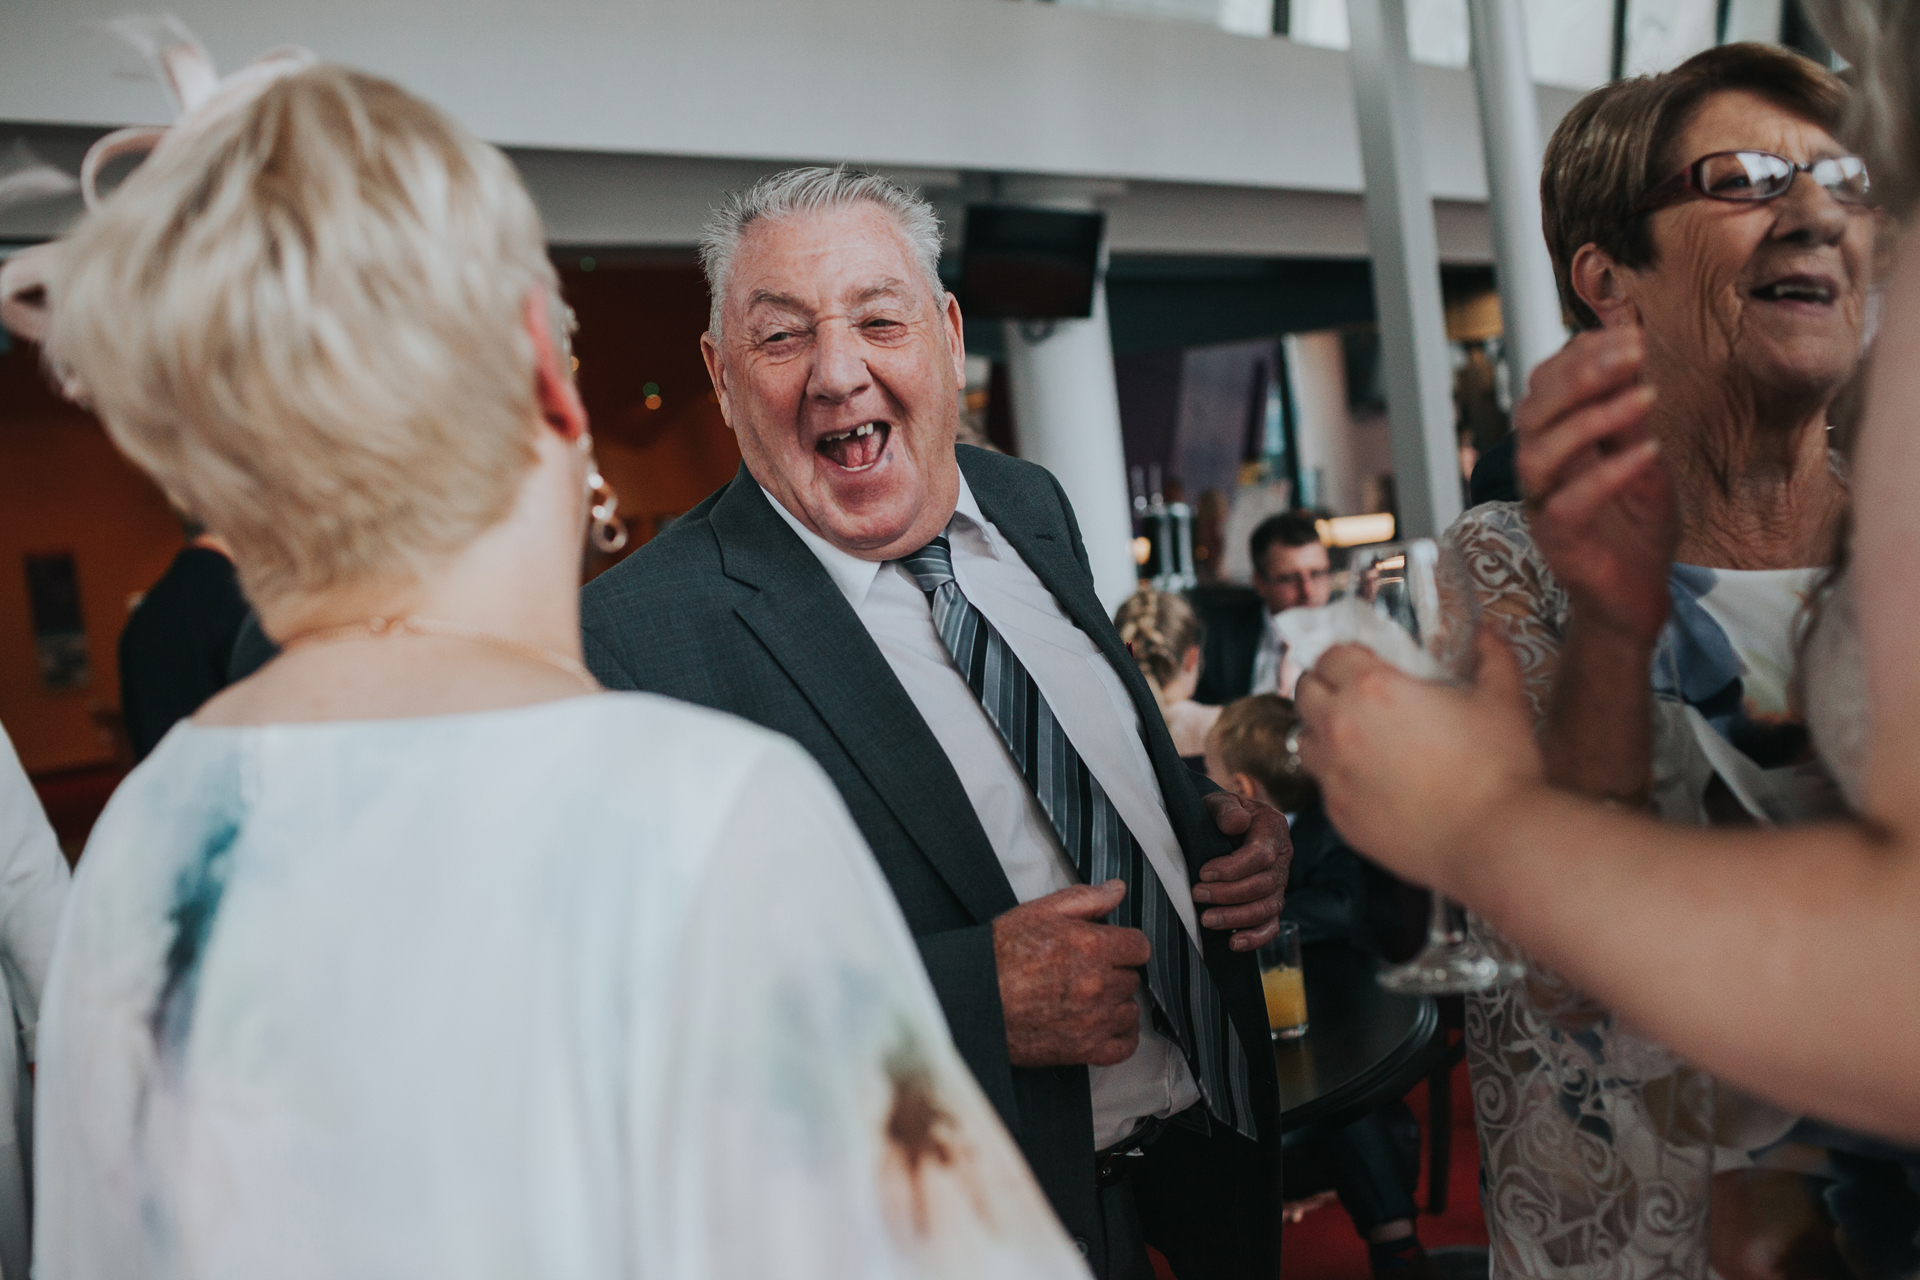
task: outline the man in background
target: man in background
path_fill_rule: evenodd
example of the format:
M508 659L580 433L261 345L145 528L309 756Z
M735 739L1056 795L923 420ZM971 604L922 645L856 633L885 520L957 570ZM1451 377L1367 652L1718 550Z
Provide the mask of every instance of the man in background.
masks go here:
M1315 512L1290 511L1264 521L1252 535L1253 584L1265 608L1265 625L1253 665L1249 693L1277 693L1290 697L1300 672L1286 658L1285 646L1273 622L1281 613L1294 608L1325 606L1331 595L1331 559L1321 539Z
M123 718L135 762L143 761L177 721L192 715L206 700L229 684L229 669L236 641L249 610L225 543L190 522L184 526L189 540L163 575L136 604L121 635L118 648Z
M1317 529L1324 513L1297 509L1270 516L1256 527L1250 537L1253 588L1259 599L1259 608L1234 602L1231 610L1213 602L1194 602L1206 628L1202 677L1196 699L1221 706L1252 693L1278 693L1289 697L1299 674L1285 659L1284 646L1273 624L1277 615L1291 608L1324 606L1331 594L1331 559Z

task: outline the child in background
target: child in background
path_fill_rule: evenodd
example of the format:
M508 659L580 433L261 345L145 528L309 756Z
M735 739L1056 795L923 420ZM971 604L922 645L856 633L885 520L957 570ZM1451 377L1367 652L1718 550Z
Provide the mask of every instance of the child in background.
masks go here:
M1205 772L1214 783L1240 797L1272 805L1288 817L1294 851L1282 918L1300 924L1303 945L1339 941L1369 954L1379 955L1394 926L1392 919L1381 920L1370 906L1368 866L1340 838L1327 821L1314 780L1302 770L1289 769L1286 737L1300 720L1290 700L1275 694L1259 694L1237 700L1223 710L1205 741Z
M1143 587L1121 605L1114 617L1115 627L1153 692L1181 758L1192 768L1200 770L1204 743L1222 708L1193 701L1201 670L1203 627L1186 599L1176 594Z
M1377 956L1394 926L1391 894L1369 894L1370 877L1386 879L1343 842L1326 818L1315 782L1302 770L1289 767L1286 738L1300 720L1291 700L1275 694L1259 694L1237 700L1224 709L1204 742L1207 777L1242 798L1269 804L1288 815L1294 851L1281 919L1299 924L1304 945L1340 943ZM1289 1189L1331 1185L1360 1235L1367 1240L1373 1276L1398 1280L1421 1280L1439 1275L1420 1243L1415 1228L1419 1143L1417 1124L1403 1102L1394 1102L1365 1116L1326 1141L1289 1158Z

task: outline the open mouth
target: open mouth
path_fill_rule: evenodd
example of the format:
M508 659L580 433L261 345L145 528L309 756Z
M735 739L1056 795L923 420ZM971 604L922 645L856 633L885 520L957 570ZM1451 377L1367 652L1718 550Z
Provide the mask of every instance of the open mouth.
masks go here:
M816 451L835 465L850 472L862 472L878 464L884 456L891 431L890 425L882 421L873 421L821 438L816 445Z
M1757 300L1773 302L1788 302L1830 305L1835 301L1837 290L1832 282L1819 277L1791 276L1755 287L1750 295Z

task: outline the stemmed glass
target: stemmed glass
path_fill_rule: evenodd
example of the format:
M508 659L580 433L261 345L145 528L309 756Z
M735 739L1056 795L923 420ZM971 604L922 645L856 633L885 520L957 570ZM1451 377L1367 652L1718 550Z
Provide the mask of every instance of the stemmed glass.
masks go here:
M1474 673L1475 635L1479 619L1478 598L1460 552L1428 538L1358 548L1352 557L1344 597L1397 627L1399 634L1356 617L1358 639L1413 675L1457 686L1471 685ZM1432 893L1427 941L1419 953L1406 963L1383 970L1377 979L1386 990L1409 995L1448 995L1489 990L1524 977L1527 968L1519 959L1492 954L1468 933L1464 910L1438 891Z

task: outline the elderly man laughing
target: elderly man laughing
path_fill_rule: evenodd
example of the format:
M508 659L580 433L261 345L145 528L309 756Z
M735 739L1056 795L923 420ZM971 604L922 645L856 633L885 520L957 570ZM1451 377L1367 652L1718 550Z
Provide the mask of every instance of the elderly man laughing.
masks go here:
M1099 1276L1150 1277L1145 1244L1161 1248L1183 1279L1277 1274L1280 1134L1272 1058L1252 950L1273 935L1290 851L1279 815L1201 791L1179 760L1152 697L1096 598L1075 519L1059 486L1043 468L956 444L963 355L960 309L938 280L939 226L927 204L882 178L819 168L780 173L731 198L710 224L702 249L714 306L702 347L720 405L745 458L737 478L584 592L583 620L589 664L609 688L651 690L738 714L797 739L834 780L900 902L962 1052Z

